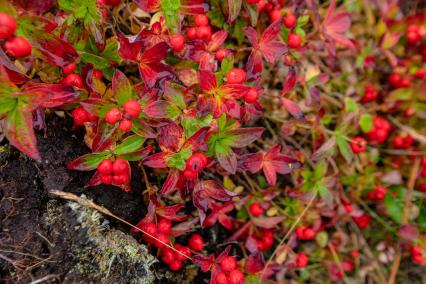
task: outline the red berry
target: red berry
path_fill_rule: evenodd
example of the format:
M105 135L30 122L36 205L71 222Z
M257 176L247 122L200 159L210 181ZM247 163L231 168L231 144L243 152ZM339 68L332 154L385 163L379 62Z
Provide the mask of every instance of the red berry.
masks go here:
M106 114L105 119L107 123L113 125L117 122L122 119L122 113L119 109L115 108L113 108L106 112Z
M216 53L215 55L217 60L220 62L227 56L229 52L228 50L224 48L220 48Z
M202 153L196 153L190 156L186 162L186 170L188 170L198 173L206 166L207 162L207 157Z
M65 74L69 74L75 71L76 67L75 63L71 63L67 65L62 67L64 75Z
M116 6L120 4L121 2L121 0L100 0L101 2L102 3L109 6Z
M13 38L9 38L4 45L6 52L12 56L16 58L25 57L30 55L32 51L32 47L28 40L23 37L19 36Z
M123 132L127 132L131 130L132 128L132 121L128 119L124 119L120 122L119 127Z
M195 251L199 251L203 250L204 246L204 241L202 237L198 234L192 234L190 238L188 243L190 248Z
M128 162L125 160L121 158L117 158L113 163L112 168L115 175L123 174L127 174L129 167Z
M269 12L269 18L271 22L274 22L282 18L282 14L281 10L271 10L273 11Z
M129 182L130 178L128 175L129 174L124 173L123 174L113 175L113 183L118 185L125 184Z
M107 185L111 184L113 180L113 176L109 174L103 175L105 174L101 174L100 177L100 179L102 183Z
M287 42L289 47L293 48L297 48L301 45L302 39L298 34L291 33L288 35L288 39Z
M298 253L298 254L295 260L295 263L298 268L303 268L307 265L309 261L308 256L304 253Z
M177 260L173 260L175 261L172 261L169 265L170 270L175 271L179 271L183 266L183 265L182 261Z
M235 269L231 271L228 277L228 284L243 284L244 282L244 274L240 271L236 269Z
M361 98L361 102L364 103L371 102L376 100L378 96L378 93L373 86L369 84L365 88L363 97Z
M366 229L364 228L368 227L370 221L370 217L368 215L364 214L363 215L355 217L353 217L354 221L360 229Z
M286 27L286 28L290 29L294 27L296 25L297 19L293 14L288 14L284 19L284 24Z
M103 76L103 72L101 70L97 69L93 69L92 74L93 77L99 80L102 80Z
M62 83L66 85L70 85L78 88L82 88L83 86L83 81L81 77L77 74L69 74L61 80L61 84Z
M208 40L206 41L210 40L211 36L211 27L209 26L201 26L197 28L196 27L197 38L199 39Z
M264 210L264 208L257 202L253 202L249 207L248 209L250 213L253 217L257 217L263 214Z
M6 13L0 12L0 39L7 39L11 37L15 32L17 28L17 24L14 18Z
M260 0L247 0L247 3L250 4L255 4L259 3ZM263 0L262 1L263 3Z
M174 255L174 251L171 249L166 247L162 250L161 254L163 262L168 264L172 263L175 259Z
M253 103L257 101L258 97L258 92L256 88L250 88L250 90L245 94L243 98L245 102L249 103Z
M175 244L174 248L180 252L180 253L175 252L175 257L177 260L184 261L189 257L191 256L191 252L189 248L188 247L177 244Z
M197 172L187 169L184 171L184 175L186 179L191 180L195 179L197 175Z
M198 14L195 18L195 24L200 27L203 26L208 26L209 24L209 20L207 16L203 14Z
M142 230L150 235L150 236L146 235L144 235L147 239L148 240L152 242L153 240L153 238L151 236L155 236L157 232L157 228L156 228L155 224L151 223L145 223L142 228Z
M84 108L80 106L72 111L73 120L75 125L80 126L85 125L83 124L89 120L89 114Z
M310 228L306 228L304 232L304 239L308 240L311 239L315 238L316 234L314 230Z
M231 271L237 268L237 263L234 257L230 256L227 256L223 258L220 264L223 271Z
M194 27L192 27L188 29L186 33L187 36L189 40L193 40L197 39L197 29Z
M166 219L162 219L158 222L157 227L158 232L168 235L170 234L172 225L172 222Z
M138 101L134 100L128 100L124 105L124 112L130 116L132 118L136 118L140 115L141 111L141 107Z
M218 274L217 272L216 279L216 284L228 284L228 280L226 274L223 272L219 272Z
M104 159L97 167L97 169L99 172L99 173L104 175L108 175L113 173L113 165L112 161L108 159Z
M181 34L176 34L169 37L169 41L171 45L173 50L177 52L179 52L183 50L185 45L185 39L183 35Z
M170 242L169 237L165 234L156 232L158 233L155 236L154 244L157 248L161 249L162 248L166 246L162 243L169 244Z
M226 74L227 83L232 84L239 84L243 83L246 79L246 74L244 70L240 68L234 68L229 72Z
M358 154L364 152L366 149L367 141L363 138L359 136L356 136L358 137L354 137L351 141L351 144L350 144L352 151L356 154Z
M409 32L407 35L407 41L410 43L414 43L412 44L416 43L421 40L421 37L419 33L415 32Z

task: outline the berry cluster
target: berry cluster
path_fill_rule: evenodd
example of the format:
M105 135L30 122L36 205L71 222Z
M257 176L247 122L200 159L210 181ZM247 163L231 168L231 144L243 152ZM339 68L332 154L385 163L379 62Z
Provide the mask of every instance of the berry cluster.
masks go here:
M381 117L377 116L376 115L373 119L373 126L371 130L367 133L367 139L372 142L375 142L380 144L384 142L388 137L392 127L390 123L385 119Z
M72 111L73 122L74 120L74 125L78 126L82 126L87 122L93 122L97 121L97 116L87 111L82 107L81 106L76 108Z
M265 252L270 250L274 242L274 234L273 230L269 229L262 229L261 233L260 235L257 231L253 236L253 237L256 241L257 249L262 252Z
M423 251L421 247L419 246L413 246L411 249L411 258L413 262L420 265L424 265L426 262L426 260L423 254Z
M414 140L411 136L407 134L402 134L404 135L399 135L394 137L392 141L392 144L394 148L401 149L410 149L414 142Z
M196 178L200 172L204 169L207 164L207 158L204 153L198 152L200 153L195 153L193 154L187 159L185 168L184 172L184 176L189 180L192 180Z
M28 40L21 36L14 36L17 28L17 24L14 18L6 13L0 12L0 40L6 40L4 43L4 48L7 54L16 58L26 57L30 55L32 51L32 47Z
M221 260L220 265L222 271L218 272L216 276L216 284L243 284L244 282L244 275L241 271L237 269L237 262L234 257L230 256L226 256Z
M316 234L316 233L313 229L306 226L300 226L296 228L295 232L298 239L303 240L309 240L315 238Z
M371 200L380 200L384 199L385 196L387 192L387 188L382 185L376 185L372 190L368 192L368 198Z
M416 44L422 41L422 40L426 35L426 27L415 24L412 24L407 27L407 35L406 33L407 42L411 44Z
M353 138L352 139L350 145L353 152L353 153L357 154L365 152L367 146L367 142L363 137L357 136Z
M211 40L212 32L211 27L209 24L209 20L207 16L203 14L199 14L195 16L195 27L190 27L186 32L187 38L190 40L202 40L207 42Z
M370 84L369 84L365 86L364 93L363 97L361 98L361 102L364 103L372 102L376 100L378 97L378 91Z
M124 132L129 132L132 128L132 119L139 117L141 111L141 107L138 101L132 99L128 101L124 104L124 112L117 108L112 108L106 113L105 120L109 125L115 125L119 121L119 128Z
M129 175L130 169L129 163L125 160L117 157L114 161L108 160L110 159L105 159L98 165L97 169L100 175L100 179L103 184L112 184L119 185L129 183L130 179Z

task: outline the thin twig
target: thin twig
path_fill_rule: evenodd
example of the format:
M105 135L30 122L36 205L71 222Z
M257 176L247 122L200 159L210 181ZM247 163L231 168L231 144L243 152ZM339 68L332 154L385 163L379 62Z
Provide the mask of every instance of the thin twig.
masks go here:
M410 174L409 180L407 186L407 191L404 204L403 213L401 224L404 225L408 224L410 210L411 208L411 204L413 193L413 191L418 173L420 166L420 160L421 159L417 158L414 163L413 167ZM393 284L395 283L400 264L402 255L399 245L396 249L396 252L389 278L387 284Z
M121 218L115 215L107 209L95 203L91 200L81 198L74 194L57 190L53 190L49 192L58 197L68 200L74 201L83 206L91 208L96 210L104 214L114 218L133 228L134 229L139 231L151 238L152 238L159 242L163 245L182 255L183 256L192 261L192 258L183 253L176 249L172 246L166 243L152 235Z

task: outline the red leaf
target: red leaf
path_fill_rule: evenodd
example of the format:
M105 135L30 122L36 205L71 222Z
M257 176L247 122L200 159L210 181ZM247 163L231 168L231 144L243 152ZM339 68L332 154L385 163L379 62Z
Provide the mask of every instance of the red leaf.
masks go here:
M238 16L240 12L242 3L242 0L227 0L228 6L228 23L232 23Z
M148 125L145 121L141 119L142 120L133 120L133 126L132 131L133 129L134 133L144 138L156 138L157 136L156 134L150 125Z
M248 258L245 264L245 268L244 266L245 271L249 273L250 274L254 274L261 271L264 268L265 264L263 256L263 254L259 252L253 252Z
M247 76L248 80L255 80L259 79L263 70L263 68L262 53L258 50L253 50L250 54L247 62L246 67Z
M187 148L191 150L193 152L198 151L207 150L206 145L207 136L208 136L209 127L203 127L197 131L191 136L186 140L182 147L183 148Z
M161 42L147 49L141 53L138 57L140 61L140 63L149 65L152 64L156 64L167 57L167 53L169 49L169 47L166 42Z
M216 154L216 157L219 163L223 169L232 174L235 174L237 169L237 160L236 155L231 149L227 154L219 153Z
M139 53L143 47L143 45L142 41L133 41L128 37L120 33L117 33L117 38L119 42L119 46L118 53L122 59L134 61L136 61Z
M158 118L156 119L166 118L168 114L168 109L170 105L167 101L163 100L159 100L149 103L143 110L143 112L148 116L152 118Z
M152 13L161 9L161 0L135 0L135 2L140 8L146 12L151 13Z
M228 35L228 32L225 30L220 30L212 35L211 39L207 47L207 50L211 52L215 52L225 41Z
M154 154L150 156L149 156L143 160L143 164L146 166L153 168L167 168L167 161L168 157L172 154L165 152L161 152L159 153Z
M30 11L36 14L41 15L48 11L53 5L56 2L53 0L34 0L30 1L24 0L13 0L13 3L17 6L18 6L24 10L29 12Z
M184 142L184 133L181 127L175 123L174 122L170 122L165 125L158 128L158 142L160 146L160 148L164 151L170 152L174 152L174 153L178 152Z
M276 184L276 173L284 174L288 174L294 169L300 168L300 163L293 158L287 156L280 153L281 146L277 144L269 151L264 155L263 162L263 171L268 183L272 186Z
M30 112L26 112L16 109L13 111L8 113L6 120L6 130L7 128L6 136L9 141L9 143L25 154L31 158L36 160L40 160L40 156L37 147L37 141L34 133L32 113Z
M199 218L197 217L196 217L191 220L184 222L172 227L171 231L171 235L174 237L177 237L189 232L191 232L196 224L199 222Z
M214 73L208 70L199 70L198 72L198 76L201 89L205 92L208 92L216 88L217 88L217 81L215 76Z
M174 222L181 222L187 219L188 219L189 215L177 215L178 211L185 207L183 204L176 204L169 206L165 206L158 204L157 203L156 214L164 218Z
M300 120L304 120L305 118L303 113L299 105L292 101L285 98L281 98L283 99L281 100L283 105L288 112L297 119Z
M199 267L204 272L208 272L211 268L215 262L215 257L212 253L211 255L207 257L203 255L197 254L198 255L194 255L192 258L193 263Z
M9 81L16 84L20 84L25 82L30 79L29 78L26 74L21 71L10 59L5 53L1 47L0 50L0 64L4 69L5 70L0 70L3 74L5 72L7 73L3 75L7 75Z
M287 94L289 92L295 87L297 78L296 77L296 72L294 68L290 68L289 72L288 72L287 76L281 95L283 96Z
M350 14L344 11L335 12L336 4L336 0L332 0L328 9L326 15L322 24L322 31L326 38L330 38L337 43L349 48L355 48L354 44L346 37L342 35L344 33L349 30L351 23Z
M217 69L217 62L213 54L206 52L203 52L199 61L199 70L204 70L213 71Z
M227 131L227 134L232 137L233 137L234 141L232 147L239 148L245 147L249 145L255 141L260 138L264 130L264 128L260 127L253 127L251 128L241 128L233 130Z
M316 160L320 158L322 154L333 148L336 144L336 142L335 137L333 137L328 140L313 154L311 158L312 160Z
M256 226L267 229L271 229L274 228L285 219L283 216L276 216L272 217L261 217L253 218L253 222Z
M46 108L51 108L59 106L65 103L70 102L77 98L80 94L79 92L75 91L73 87L68 85L58 84L51 84L38 83L32 84L27 85L22 89L24 92L39 93L43 96L43 100L39 105Z
M176 189L176 185L179 179L179 171L176 169L171 169L170 168L169 173L160 191L159 192L160 195L167 195L175 191Z
M239 170L244 172L245 171L249 171L254 174L261 170L262 168L263 154L261 153L251 153L249 154L243 155L239 160L238 162Z

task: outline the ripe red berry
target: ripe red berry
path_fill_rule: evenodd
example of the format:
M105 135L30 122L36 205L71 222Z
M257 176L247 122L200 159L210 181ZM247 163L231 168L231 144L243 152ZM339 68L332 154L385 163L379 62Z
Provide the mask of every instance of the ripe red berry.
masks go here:
M295 260L295 263L298 268L303 268L308 264L309 260L308 256L304 253L298 253L298 254Z
M173 260L175 261L172 261L169 265L170 270L175 271L179 271L183 266L183 265L182 261L177 260Z
M177 52L179 52L183 50L185 46L185 39L183 35L181 34L176 34L169 37L169 41L171 45L173 50Z
M101 182L106 185L107 185L111 184L113 180L113 176L109 174L103 175L105 174L101 174L100 177Z
M195 18L195 24L200 27L203 26L208 26L209 24L209 20L207 16L203 14L198 14Z
M132 121L128 119L124 119L120 122L119 127L123 132L127 132L131 130L132 128Z
M73 120L75 125L78 126L82 126L86 122L89 120L89 114L82 106L75 108L72 112Z
M186 170L189 170L193 172L198 173L206 166L207 162L207 157L202 153L196 153L190 156L186 162Z
M102 80L103 76L103 72L101 70L97 69L93 69L92 74L93 77L99 80Z
M136 118L140 115L141 111L141 107L138 101L131 99L133 100L128 100L124 105L124 112L130 116L132 118Z
M130 179L129 175L127 173L123 173L123 174L114 175L112 176L113 180L113 183L119 185L128 183Z
M395 73L392 73L394 74L389 75L388 79L388 83L393 87L396 88L400 87L400 86L402 79L400 75Z
M195 179L196 178L198 173L194 171L187 169L184 171L184 175L186 179L191 180Z
M63 73L65 74L69 74L74 72L76 68L76 67L75 63L71 63L67 65L62 67Z
M98 170L100 174L107 175L112 174L113 172L113 165L112 161L108 159L105 159L98 165L97 170Z
M220 264L223 271L231 271L237 268L237 263L234 257L230 256L227 256L223 258Z
M228 50L224 48L220 48L216 53L215 55L217 60L220 62L227 56L229 52Z
M158 232L168 235L170 234L172 225L172 222L166 219L162 219L158 222L157 227Z
M235 269L231 271L228 277L228 284L243 284L244 282L244 274L240 271L236 269Z
M121 2L121 0L100 0L100 2L106 5L111 6L116 6L120 4Z
M190 238L188 243L190 248L195 251L199 251L203 250L204 246L204 241L201 235L197 234L192 234Z
M260 0L247 0L247 3L250 4L255 4L259 3ZM263 0L262 1L263 3Z
M4 45L6 52L12 56L16 58L25 57L30 55L32 51L32 47L28 40L23 37L19 36L13 38L9 38Z
M165 234L160 233L156 232L158 233L155 235L154 245L158 248L160 249L164 247L165 247L164 243L167 244L171 243L170 242L169 237Z
M376 100L378 96L378 93L372 85L368 84L365 88L363 97L361 98L361 102L363 103L367 103Z
M281 10L273 10L269 12L269 18L271 22L274 22L282 18L282 14Z
M297 48L301 45L302 39L298 34L290 33L288 36L287 42L289 47L293 48Z
M17 28L17 24L14 18L6 13L0 12L0 39L7 39L11 37L15 32Z
M364 229L369 226L370 218L367 214L363 214L363 215L355 217L353 217L354 221L360 229Z
M359 136L352 138L350 145L352 150L355 154L358 154L363 152L366 150L367 142L365 139Z
M290 29L294 27L296 25L297 19L294 15L290 13L290 14L287 15L284 19L284 24L286 27L286 28Z
M249 207L248 209L250 213L253 217L257 217L263 214L264 210L264 208L257 202L253 202Z
M194 27L192 27L188 29L186 33L187 36L189 40L193 40L197 39L197 29Z
M423 79L426 75L426 69L424 68L419 68L415 73L416 78L421 79Z
M223 272L219 272L218 274L217 272L216 279L216 284L228 284L228 280L226 274Z
M61 80L61 83L68 85L70 85L78 88L82 88L83 86L83 81L81 77L77 74L69 74Z
M243 97L245 102L249 103L253 103L257 101L258 97L258 93L257 89L253 87L254 88L250 88L250 89Z
M204 40L209 41L211 37L211 27L209 26L201 26L197 28L196 27L197 38L200 39Z
M184 261L189 257L191 256L191 252L189 248L188 247L177 244L174 245L174 246L176 250L178 250L180 253L175 252L175 257L177 260Z
M244 70L240 68L234 68L229 72L226 74L227 83L232 84L239 84L243 83L246 79L246 74Z
M161 254L163 262L169 264L175 260L174 253L175 252L171 249L166 247L162 250Z
M112 125L113 125L117 122L122 119L122 113L119 109L115 108L113 108L108 111L107 112L105 118L106 122Z
M149 236L151 236L154 236L156 235L157 231L157 229L154 223L145 223L142 228L142 230L150 235L144 235L147 239L148 241L152 242L153 240L153 238Z
M129 168L128 163L127 161L121 158L117 158L113 163L112 168L113 172L115 175L124 174L126 173L127 174Z

